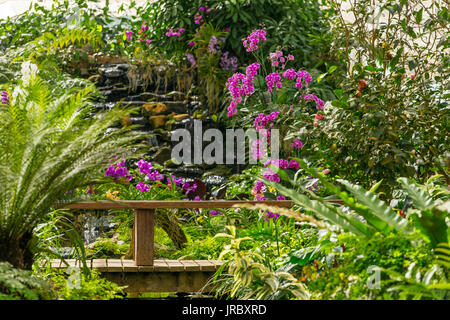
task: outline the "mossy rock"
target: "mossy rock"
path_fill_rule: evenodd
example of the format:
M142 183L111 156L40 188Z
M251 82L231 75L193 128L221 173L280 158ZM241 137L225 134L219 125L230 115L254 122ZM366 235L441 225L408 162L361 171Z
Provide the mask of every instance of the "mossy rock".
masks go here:
M154 129L162 127L164 127L167 120L167 116L163 115L159 115L157 116L150 116L149 118L149 122L152 128Z

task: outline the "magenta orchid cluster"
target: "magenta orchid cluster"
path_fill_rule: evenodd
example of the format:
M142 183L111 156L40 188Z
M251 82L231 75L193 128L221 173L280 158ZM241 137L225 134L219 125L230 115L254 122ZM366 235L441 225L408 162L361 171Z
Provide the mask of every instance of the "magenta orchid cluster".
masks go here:
M294 141L293 139L292 146L293 148L300 149L303 147L303 144L301 140L297 139L295 139Z
M164 174L159 173L157 170L152 170L153 168L151 164L143 159L141 159L138 163L139 172L142 174L145 174L150 181L159 181L163 179L164 179Z
M242 102L242 98L250 96L255 91L253 82L260 68L260 64L255 62L247 67L246 72L246 76L240 73L236 73L228 79L226 85L231 97L231 101L228 107L228 118L237 114L237 106ZM281 73L276 71L268 74L265 78L268 92L271 93L275 90L281 89L283 86L282 80L296 81L295 87L299 90L305 87L307 88L312 81L312 77L307 71L290 68ZM260 42L266 41L266 33L264 29L254 30L246 39L243 39L243 45L249 53L257 50ZM269 59L274 67L280 67L284 70L287 62L295 60L294 56L290 54L285 58L282 50L277 50L269 55ZM302 95L300 102L307 101L315 101L317 109L323 109L324 105L323 101L313 94Z
M290 161L283 159L270 159L272 160L267 160L265 164L263 165L266 167L270 165L272 165L278 167L283 170L289 169L293 169L298 170L299 168L299 163L295 160L290 160Z
M274 213L270 211L266 210L268 211L265 211L266 220L269 221L271 219L273 219L275 222L280 216L280 214L278 213Z
M149 29L149 24L148 26L145 20L144 20L140 28L137 32L139 39L138 37L139 42L144 42L148 45L150 45L151 41L149 33L148 35ZM133 41L133 31L125 31L126 39L128 41Z
M132 31L127 31L125 32L127 39L127 41L132 41L132 37L133 33Z
M147 33L149 29L149 26L147 25L145 20L144 20L139 31L138 30L138 35L140 35L139 41L143 42L144 40L148 46L151 42L152 41L148 38L150 37Z
M302 95L302 101L314 101L316 105L316 109L320 110L324 108L324 101L317 97L316 95L312 94Z
M133 178L133 177L129 172L126 166L125 165L125 161L123 160L113 165L108 167L105 172L104 176L107 177L112 177L114 181L118 182L119 181L130 182Z
M281 89L282 87L281 78L278 72L272 72L274 73L270 73L265 79L267 84L268 90L268 92L272 92L275 85L277 87L275 88Z
M163 180L165 176L154 169L151 163L143 159L137 162L139 173L144 174L149 181L154 181L158 182ZM172 186L179 187L182 183L182 178L178 178L170 174L167 178L167 185L168 189L172 189ZM147 192L151 189L149 185L142 182L139 182L136 186L137 189L143 192Z
M144 174L145 174L150 181L155 181L160 180L164 178L164 175L161 174L155 170L151 170L153 169L152 164L148 162L143 159L142 159L137 162L139 173ZM136 186L136 188L142 192L149 192L151 186L142 182L138 182Z
M252 190L252 195L254 195L254 200L257 201L264 201L268 199L263 195L266 191L266 187L263 181L257 180ZM266 218L266 220L274 219L275 220L280 216L278 213L274 213L270 211L266 210L267 211L264 211ZM284 196L280 195L275 199L280 200L286 200Z
M312 79L310 75L307 71L303 70L301 70L297 72L296 88L300 90L303 86L302 81L303 79L305 82L305 86L308 87L310 82L312 81Z
M216 210L211 210L209 211L210 215L214 216L219 215L223 215L223 212Z
M175 187L179 187L183 182L183 180L182 178L178 178L170 174L168 178L167 176L167 184L169 189L171 189L173 184Z
M232 100L228 108L228 117L230 117L237 114L237 105L242 101L242 97L246 97L251 95L254 91L254 80L261 65L255 62L246 68L246 74L238 73L233 74L233 76L229 78L226 84L232 98Z
M1 99L1 103L4 105L10 104L9 103L9 95L7 91L2 91L0 95Z
M277 50L274 52L269 54L269 59L271 62L272 66L276 67L281 66L281 69L284 69L288 61L292 61L294 60L294 56L290 54L285 58L283 55L283 52L279 50Z
M182 190L184 190L186 195L187 195L191 192L194 192L197 188L197 184L193 183L191 187L191 184L189 182L185 182L182 186Z
M256 131L261 133L262 139L258 139L252 142L251 149L252 156L255 160L262 159L264 156L267 146L270 142L270 129L274 126L274 122L279 115L279 111L275 111L268 115L263 113L259 114L255 119L254 124Z
M150 186L147 184L142 183L144 182L139 182L138 184L137 182L136 188L142 192L148 192L150 190Z
M283 72L282 76L287 80L294 80L297 76L297 71L294 70L296 69L290 68Z
M263 29L257 29L252 31L252 32L247 38L243 39L242 38L243 45L246 49L247 52L252 52L258 50L258 46L259 42L264 42L267 40L266 37L266 31Z
M298 162L293 159L289 161L284 159L271 159L266 161L264 165L267 169L263 174L263 177L268 180L274 182L280 182L280 178L279 174L275 172L272 168L267 168L270 165L278 168L282 170L291 169L298 170L300 166ZM263 201L267 200L264 194L266 187L263 181L257 180L252 190L252 195L254 195L254 200L259 201ZM285 200L285 197L281 196L277 196L277 200Z
M214 12L218 10L215 8L212 9L207 6L202 6L197 10L199 11L195 14L194 19L195 24L201 24L205 22L203 14L206 15L210 14L210 12Z
M178 28L178 29L174 31L174 29L170 28L169 28L167 33L166 31L166 36L169 37L176 36L181 37L181 36L185 31L185 29L183 28Z
M254 126L257 131L259 131L263 129L268 129L273 127L274 125L273 121L274 122L278 116L279 115L279 111L275 111L267 115L265 113L261 113L255 118L254 122Z

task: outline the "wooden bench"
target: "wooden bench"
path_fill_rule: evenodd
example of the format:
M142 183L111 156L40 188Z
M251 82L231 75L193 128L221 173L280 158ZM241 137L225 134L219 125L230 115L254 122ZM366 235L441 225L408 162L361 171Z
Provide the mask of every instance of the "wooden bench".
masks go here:
M138 200L124 201L113 201L104 200L100 201L87 201L66 205L65 209L83 210L131 209L134 213L134 255L133 260L119 259L95 259L88 262L88 267L98 270L105 278L126 287L125 292L196 292L203 289L207 291L213 290L212 286L205 287L211 277L224 262L213 260L174 260L162 259L154 260L154 217L156 209L194 209L199 208L208 209L231 208L236 205L243 204L261 204L272 206L288 208L292 206L292 201L255 201L233 200L180 201L142 201ZM52 267L59 269L68 267L60 260L52 260ZM70 267L81 267L75 259L66 259Z

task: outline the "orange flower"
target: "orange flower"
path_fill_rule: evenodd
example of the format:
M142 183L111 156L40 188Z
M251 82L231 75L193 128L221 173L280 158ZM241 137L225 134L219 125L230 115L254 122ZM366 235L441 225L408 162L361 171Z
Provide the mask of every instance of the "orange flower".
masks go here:
M120 192L118 191L113 191L112 194L110 190L109 189L106 193L106 197L111 200L120 200L120 198L116 195Z

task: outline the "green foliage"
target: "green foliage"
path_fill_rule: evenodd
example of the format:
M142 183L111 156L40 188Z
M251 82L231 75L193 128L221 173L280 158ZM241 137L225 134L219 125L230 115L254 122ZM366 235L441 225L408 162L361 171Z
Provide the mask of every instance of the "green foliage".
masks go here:
M389 269L383 270L388 274L391 279L390 283L392 283L387 291L398 293L398 297L402 300L408 299L417 300L424 299L447 300L450 294L450 286L443 270L438 265L434 265L423 273L419 269L414 262L408 267L407 272L403 275Z
M435 252L435 260L437 264L442 266L446 268L450 268L450 244L448 243L439 243L435 249L434 254Z
M352 182L358 181L366 188L383 178L382 190L386 193L390 193L398 177L412 177L424 182L430 175L432 169L448 177L443 160L447 157L449 138L446 132L449 125L448 108L448 87L446 83L449 73L448 56L444 53L449 44L444 30L448 30L448 10L442 1L434 1L429 7L420 1L384 1L379 7L368 0L352 3L341 1L328 1L331 29L330 33L334 37L331 49L346 66L340 86L334 91L337 98L332 101L325 118L314 130L311 148L319 151L316 157ZM428 19L416 19L425 11ZM355 17L346 20L345 16Z
M76 229L73 222L73 215L69 212L65 210L54 210L45 215L42 219L41 223L37 224L33 231L36 240L31 249L35 254L34 257L35 261L33 266L35 270L39 270L41 265L45 262L46 269L51 267L51 259L55 258L64 260L64 259L58 249L68 243L73 247L68 257L80 261L83 267L83 271L85 275L90 275L90 268L88 268L86 261L87 259L85 246L80 235Z
M0 262L0 300L27 300L52 299L51 286L45 281L32 274L32 272L14 268L7 262Z
M414 265L424 273L433 265L433 257L429 247L415 235L406 236L402 234L395 234L391 233L387 235L377 233L369 237L361 237L348 234L342 234L337 237L335 245L339 250L323 251L317 258L317 265L318 269L314 268L314 272L307 272L307 268L303 268L302 272L308 287L312 292L313 299L399 299L398 292L391 292L392 283L389 281L390 277L386 269L393 273L405 274L410 266ZM368 285L373 279L374 272L379 271L379 280L373 288ZM325 262L331 259L331 263Z
M86 276L77 269L71 269L73 270L62 271L52 274L49 278L55 287L56 294L59 300L103 300L120 299L124 297L123 289L126 287L121 287L100 277L94 270L90 276Z
M362 187L354 185L341 179L336 180L345 187L350 193L343 191L337 186L327 180L324 176L309 168L303 160L297 159L302 169L318 179L331 193L339 197L352 212L348 213L343 211L342 208L332 206L322 198L315 195L304 187L291 180L291 183L310 195L315 200L310 200L307 196L280 184L269 182L267 184L279 190L283 195L288 196L296 203L306 210L330 221L344 230L352 232L358 235L370 235L377 231L385 234L395 231L406 234L413 232L411 218L416 228L434 248L438 242L448 242L448 226L446 220L450 211L448 207L448 198L433 200L413 184L408 183L406 179L400 179L403 185L404 192L411 197L421 210L410 208L407 212L411 219L404 218L371 191L366 191ZM357 216L364 218L362 223Z
M228 266L227 273L223 275L223 268L219 269L214 278L222 277L214 282L218 283L217 291L219 295L228 294L231 299L241 299L270 300L291 299L295 298L300 299L307 299L309 294L304 286L294 277L290 273L278 271L274 271L268 266L265 258L259 254L252 250L246 251L241 249L241 242L246 241L252 241L253 239L249 237L238 238L235 226L227 226L229 233L219 233L214 237L223 237L230 238L230 244L226 245L219 258L225 257L230 254L232 256L226 264Z
M1 41L0 50L11 49L16 49L31 41L39 38L42 40L46 39L48 35L64 35L64 38L59 37L63 44L67 44L66 40L84 39L89 34L93 35L93 33L100 34L102 30L98 25L96 19L101 23L106 23L105 14L97 14L94 9L88 8L88 2L95 2L92 0L78 0L72 3L55 0L52 4L52 8L49 9L36 3L32 4L29 9L22 14L12 17L0 21L0 37ZM67 32L60 32L65 29Z
M0 108L0 136L3 142L0 147L0 159L2 164L0 168L0 198L3 205L0 214L0 240L5 243L20 239L34 228L57 201L67 196L76 188L95 183L101 183L99 171L106 166L111 158L118 154L130 154L130 147L143 135L129 131L130 127L120 129L105 135L107 128L112 126L121 118L131 111L125 108L121 109L116 108L107 112L97 113L95 117L89 118L92 106L91 97L94 92L94 87L88 87L78 92L67 92L60 96L54 95L45 82L36 75L36 67L31 64L24 63L24 77L16 87L11 89L16 92L9 104ZM137 145L137 153L143 146Z
M81 54L75 50L81 50L85 46L89 45L92 49L96 49L103 45L102 40L96 32L78 28L65 28L61 30L58 30L55 34L48 32L33 40L24 45L21 49L16 51L20 56L16 58L26 60L30 59L35 61L39 60L46 59L51 55L62 56L63 54L67 56L68 54L73 56ZM62 50L68 48L73 52L65 52ZM84 52L85 56L87 61L87 53ZM70 59L74 57L69 57Z
M119 259L127 253L129 248L129 244L119 244L115 241L105 238L97 238L93 244L88 247L87 251L87 255L89 259L103 259L107 258L112 259Z
M318 63L316 56L310 53L319 51L323 52L327 42L326 35L327 26L324 20L324 16L319 7L319 1L307 1L291 0L287 1L273 0L264 0L250 1L246 0L232 1L222 1L212 0L206 1L167 0L147 5L153 12L154 29L163 34L168 27L183 27L187 29L194 29L195 25L193 17L201 6L218 9L210 14L209 20L220 29L229 28L225 50L244 58L242 62L246 62L241 39L246 37L253 29L259 28L261 24L264 24L272 38L268 45L273 52L278 45L292 51L298 59L298 66L305 66L310 67ZM204 12L199 13L205 16Z

